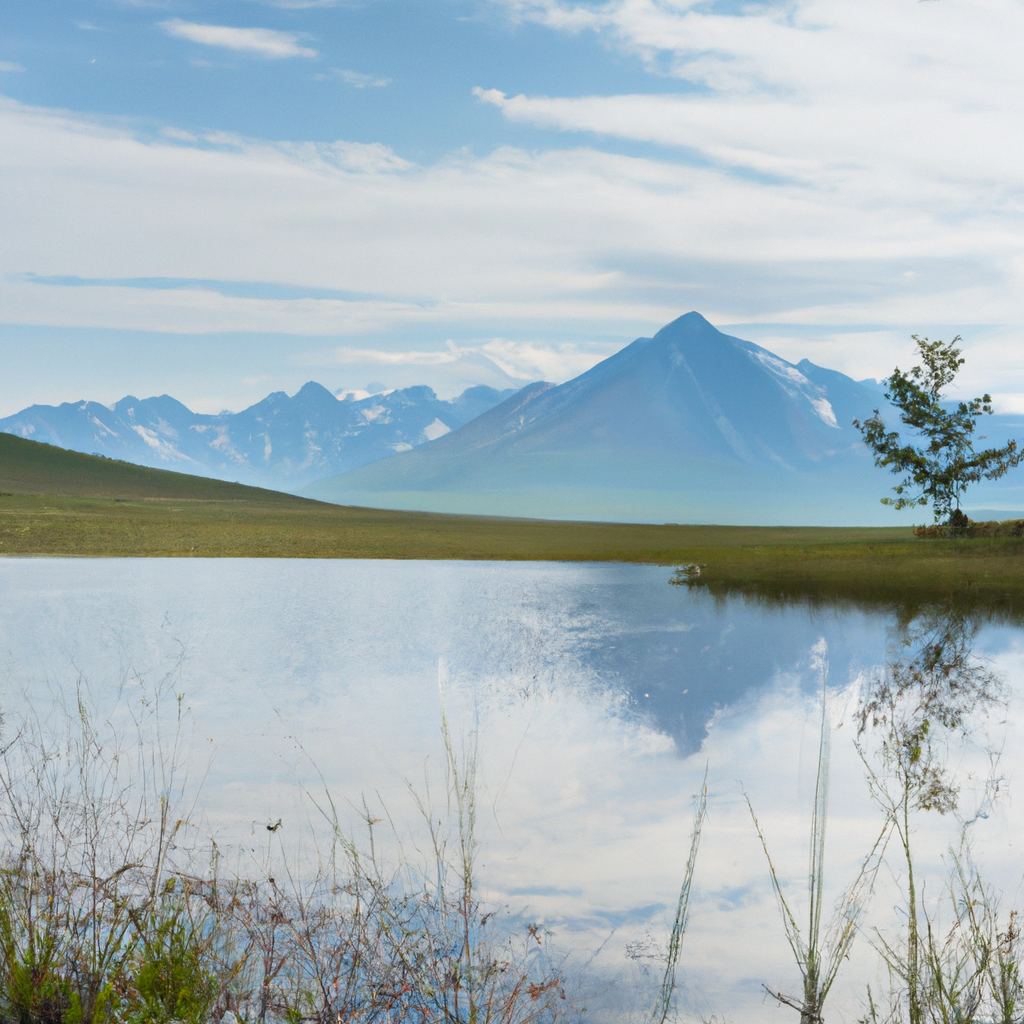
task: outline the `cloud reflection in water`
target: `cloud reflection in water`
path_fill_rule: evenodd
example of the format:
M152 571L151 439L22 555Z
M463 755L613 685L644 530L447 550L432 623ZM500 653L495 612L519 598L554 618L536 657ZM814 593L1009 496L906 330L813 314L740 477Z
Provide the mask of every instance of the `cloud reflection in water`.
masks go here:
M616 1019L656 985L657 970L636 951L664 944L688 846L692 798L709 762L712 793L680 968L691 1008L747 1021L776 1019L760 988L762 981L790 989L791 974L761 853L740 793L747 787L794 892L802 883L817 737L811 648L820 636L827 640L834 697L833 790L828 842L830 882L848 880L878 827L852 741L852 714L864 675L887 655L887 620L881 612L755 606L668 587L669 570L655 567L511 563L43 559L5 562L0 589L0 649L8 710L25 695L38 706L84 677L101 709L170 675L194 709L196 764L213 756L204 795L208 825L243 870L259 862L268 842L265 824L282 818L281 837L298 845L317 813L300 789L320 787L314 764L344 809L366 799L385 802L407 843L415 844L415 811L405 783L434 773L440 757L438 660L448 665L447 710L461 735L477 729L480 747L482 874L492 898L548 926L579 961L600 948L595 967L621 984L593 995L591 1017ZM1009 803L979 825L979 847L1012 890L1020 879L1005 841L1019 825ZM831 1000L852 1021L875 964L867 943L859 940ZM983 629L979 643L1010 683L1024 679L1019 634L1003 626ZM935 815L919 822L924 869L939 874L952 823ZM979 744L959 751L961 773L981 780L988 768ZM890 878L872 905L873 920L890 921L897 895ZM1018 745L1007 741L1004 770L1011 778ZM1003 727L1012 738L1018 717L1015 703Z

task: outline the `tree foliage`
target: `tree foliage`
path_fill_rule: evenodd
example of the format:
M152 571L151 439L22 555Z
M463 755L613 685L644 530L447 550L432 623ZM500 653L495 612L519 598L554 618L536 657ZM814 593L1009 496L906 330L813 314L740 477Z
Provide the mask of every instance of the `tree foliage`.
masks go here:
M886 399L900 411L900 418L921 443L904 442L897 430L889 431L877 408L866 422L853 421L874 453L876 465L904 476L894 488L897 497L883 497L882 503L898 509L931 504L936 522L946 521L955 526L968 524L960 505L961 498L969 483L999 478L1022 461L1024 454L1013 439L1001 448L974 449L974 434L980 415L993 413L990 394L951 406L942 401L942 391L953 381L964 361L957 345L961 340L959 334L950 343L913 336L922 363L905 374L897 367L886 381Z

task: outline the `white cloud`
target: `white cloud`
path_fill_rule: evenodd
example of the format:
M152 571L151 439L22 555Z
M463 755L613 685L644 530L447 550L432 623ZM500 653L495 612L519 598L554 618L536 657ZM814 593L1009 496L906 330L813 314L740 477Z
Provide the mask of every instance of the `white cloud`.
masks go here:
M585 349L574 343L557 344L541 341L519 341L495 338L479 346L481 353L493 361L510 375L530 380L545 380L560 383L579 375L589 369L602 359L610 355L620 347L617 343L610 346L589 346Z
M326 169L332 167L352 172L373 173L383 173L409 170L414 166L400 157L389 147L380 143L362 143L339 141L329 144L305 143L284 143L279 145L282 151L302 161L318 165Z
M610 345L648 332L691 308L717 322L883 326L900 338L941 323L972 341L969 325L1018 323L1024 282L1024 204L1015 200L1018 133L1008 120L997 136L1009 157L991 153L996 144L979 138L975 156L941 136L926 159L917 149L925 130L910 123L901 147L862 126L862 145L823 143L822 175L800 178L804 150L775 144L743 97L749 114L747 150L790 159L787 177L736 171L736 159L680 161L676 155L626 156L587 146L526 152L505 147L480 157L459 153L421 167L382 144L275 142L216 132L195 143L176 130L155 142L83 116L0 100L0 214L6 227L0 272L115 279L152 277L264 282L342 291L362 298L265 299L232 297L201 289L156 290L109 287L48 288L19 279L0 282L6 322L199 333L236 331L350 337L421 326L433 332L417 351L450 336L465 339L509 373L557 380L585 368L599 338ZM491 94L510 117L599 126L618 102L635 120L634 134L690 130L707 139L705 154L735 154L744 120L719 97L613 97L609 101L524 98L519 102ZM811 346L800 333L781 354L880 377L892 369L884 335L872 334L878 364L869 365L861 340L822 329ZM1024 352L1014 345L1003 352L1004 392L1024 390ZM869 150L883 144L892 159L876 160ZM716 102L724 111L720 125L710 115Z
M1024 393L996 393L992 395L995 411L999 413L1020 415L1024 414Z
M221 47L237 51L253 53L266 58L277 59L293 57L315 58L318 51L299 44L299 36L295 33L259 28L243 28L186 22L176 17L158 23L170 35L208 46Z
M457 364L467 368L475 365L478 371L495 370L507 377L509 384L544 379L560 383L582 373L619 348L618 344L584 347L571 343L561 344L539 341L516 341L498 338L471 345L459 345L449 339L445 349L429 350L383 350L342 346L334 350L323 364L402 367L408 366L435 367ZM321 363L320 359L312 357L310 363Z
M421 351L409 350L396 352L371 349L360 349L342 346L338 348L334 354L334 361L340 364L359 363L371 363L383 365L436 365L454 362L459 356L455 351Z
M380 78L350 70L341 70L339 73L340 77L347 83L357 88L376 87L384 87L390 84L390 79Z
M372 87L377 88L389 86L391 80L347 69L330 69L329 73L319 73L313 77L319 81L326 81L332 78L339 78L346 83L356 88L365 88Z
M871 0L852 5L836 0L798 0L794 4L750 7L742 16L716 14L671 0L617 0L600 6L507 0L513 14L562 30L593 30L694 87L680 93L572 98L507 96L496 89L478 89L480 98L501 108L508 118L548 127L592 132L684 148L723 166L777 176L815 190L868 203L906 204L905 222L918 210L941 203L947 216L987 214L993 219L1020 208L1015 176L1024 145L1017 130L1024 77L1015 42L1024 28L1024 10L1010 0L979 0L951 5Z
M191 133L171 126L168 126L161 129L160 133L163 137L175 140L193 143L197 141L197 137Z
M26 69L21 65L14 62L0 60L0 72L22 72Z

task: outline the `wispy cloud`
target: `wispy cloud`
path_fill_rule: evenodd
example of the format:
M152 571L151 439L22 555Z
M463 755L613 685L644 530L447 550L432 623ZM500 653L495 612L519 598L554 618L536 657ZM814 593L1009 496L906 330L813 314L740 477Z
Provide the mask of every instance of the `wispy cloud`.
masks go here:
M477 89L477 97L499 108L509 120L545 127L676 147L726 170L772 176L780 183L798 182L823 196L845 195L866 207L892 203L895 218L905 222L910 210L926 203L933 209L948 202L948 211L1017 205L1016 170L1024 153L1017 128L1024 73L1015 42L1024 30L1024 11L1011 0L969 0L959 5L832 0L795 0L791 3L751 5L738 15L675 0L613 0L599 4L550 0L496 0L518 19L538 22L560 32L591 31L645 62L660 78L659 88L646 94L574 97L507 95L497 89ZM675 95L664 91L666 77L685 83Z
M555 382L565 381L584 372L619 348L618 342L605 346L589 346L585 348L575 343L553 343L540 340L524 341L496 338L482 344L479 350L511 376L531 380L542 379Z
M574 343L554 343L542 341L517 341L498 338L472 345L461 345L449 340L445 349L398 351L341 346L330 353L330 362L342 365L417 366L433 367L456 363L484 365L489 364L497 368L511 380L523 382L543 379L558 382L577 376L620 347L618 342L611 345L584 348Z
M367 363L396 366L403 365L420 365L431 366L454 362L459 358L458 352L453 350L443 351L389 351L347 347L342 346L334 351L334 361L342 365Z
M294 33L262 28L246 28L195 23L175 18L158 23L170 35L204 45L251 53L267 58L276 59L295 57L315 58L319 55L316 50L299 44L300 35Z
M14 62L0 60L0 72L22 72L26 69L21 65Z
M385 87L390 84L391 79L378 77L346 69L330 69L329 72L316 74L315 79L319 81L325 81L335 78L339 78L346 83L356 88L379 87Z
M176 128L172 126L167 126L161 129L160 133L163 137L185 142L192 143L198 141L196 136L184 130Z

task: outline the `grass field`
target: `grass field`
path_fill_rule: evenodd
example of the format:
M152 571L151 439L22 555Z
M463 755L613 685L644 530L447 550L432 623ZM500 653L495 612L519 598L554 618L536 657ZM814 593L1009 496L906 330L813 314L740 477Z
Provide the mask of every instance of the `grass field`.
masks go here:
M0 555L484 559L636 562L700 566L698 585L718 594L741 592L763 600L917 601L953 597L993 607L1024 608L1024 539L1003 537L953 541L915 539L909 529L734 527L565 522L386 511L324 504L276 492L140 467L0 435Z

